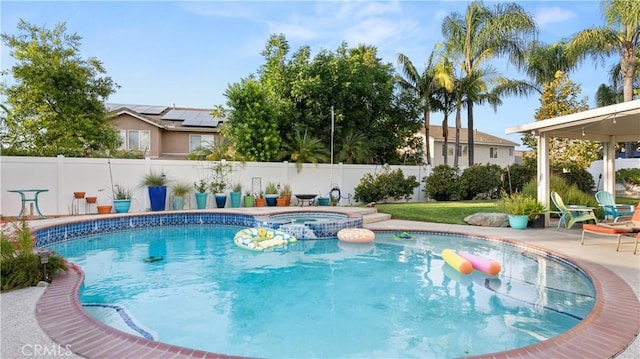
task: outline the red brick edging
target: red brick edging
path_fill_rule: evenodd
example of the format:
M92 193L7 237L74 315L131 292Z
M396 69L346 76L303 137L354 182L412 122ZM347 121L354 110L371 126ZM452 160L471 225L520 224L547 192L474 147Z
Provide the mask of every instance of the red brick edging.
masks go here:
M586 318L570 331L540 343L508 351L475 356L474 358L610 358L622 352L636 337L640 330L640 302L631 288L617 275L602 265L586 261L573 260L591 279L595 289L595 301L594 308ZM37 303L36 317L41 327L54 341L81 356L91 358L241 358L236 356L212 353L167 344L149 340L122 332L103 324L86 313L79 302L78 291L84 279L84 273L70 270L67 272L58 274Z

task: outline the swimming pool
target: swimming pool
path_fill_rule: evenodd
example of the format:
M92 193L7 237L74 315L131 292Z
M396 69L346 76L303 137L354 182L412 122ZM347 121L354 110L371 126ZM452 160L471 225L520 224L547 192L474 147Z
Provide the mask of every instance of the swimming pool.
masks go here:
M173 343L173 339L193 340L208 334L206 342L214 342L219 348L205 348L203 343L181 342L175 344L230 354L269 357L345 357L354 356L389 357L440 357L463 356L520 347L560 333L573 326L590 311L593 303L593 287L579 270L554 259L495 242L442 234L416 233L413 241L396 241L391 233L378 233L375 245L368 247L347 246L334 240L299 242L289 250L258 254L235 247L231 239L239 227L184 226L177 228L160 228L148 238L140 238L140 233L104 234L51 246L65 255L66 250L86 272L82 302L105 305L99 311L113 314L107 306L115 304L124 311L135 325L158 340ZM498 278L476 275L465 277L448 270L436 253L446 247L473 251L502 261L503 272ZM186 319L184 325L198 334L165 332L163 328L175 318ZM121 290L111 289L102 294L94 290L110 282L131 283L131 287ZM165 253L165 260L151 264L142 262L141 257ZM127 271L137 268L143 272L144 280L136 279ZM212 312L214 317L194 325L204 314ZM434 327L433 319L444 320L444 327ZM183 283L181 291L168 286L172 283ZM313 320L302 327L298 321L308 317ZM329 332L327 338L313 342L324 332ZM124 298L126 293L133 293L134 300ZM138 307L152 310L146 313L138 312ZM352 295L365 294L354 302ZM301 350L299 345L309 343L310 347ZM195 302L184 302L189 297L196 297ZM454 314L453 310L460 310L464 317ZM177 299L170 299L171 293L178 293ZM453 347L458 352L444 352ZM162 302L171 309L162 309ZM252 352L255 348L268 351Z

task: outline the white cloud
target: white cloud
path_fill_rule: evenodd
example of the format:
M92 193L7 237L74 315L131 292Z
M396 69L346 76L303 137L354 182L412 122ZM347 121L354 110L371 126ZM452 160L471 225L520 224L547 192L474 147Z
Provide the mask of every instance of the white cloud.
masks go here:
M540 8L536 11L535 18L538 26L543 27L543 26L555 23L561 23L572 19L576 16L574 12L570 10L555 6L553 7L546 7Z

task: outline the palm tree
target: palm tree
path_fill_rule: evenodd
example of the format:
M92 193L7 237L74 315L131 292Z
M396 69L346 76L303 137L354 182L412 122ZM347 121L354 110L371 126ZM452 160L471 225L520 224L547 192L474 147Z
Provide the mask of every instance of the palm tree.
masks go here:
M429 139L430 135L429 131L432 96L440 88L452 89L453 85L453 80L446 66L443 62L434 63L434 57L439 47L437 44L428 59L423 72L419 73L408 57L401 53L397 57L397 62L401 67L401 71L404 76L397 76L396 80L401 89L412 91L421 99L423 107L423 115L424 123L427 164L431 166L431 155L429 143Z
M526 37L536 35L537 29L534 20L522 7L514 3L499 3L490 8L484 6L481 1L474 1L468 6L464 16L458 13L454 13L443 19L442 30L448 52L453 55L455 60L461 63L464 76L469 76L486 67L485 63L497 56L505 55L517 66L522 66L524 62L524 50ZM473 105L482 97L468 96L466 101L468 128L469 166L474 165L474 130Z
M368 163L371 159L371 152L366 135L360 132L354 132L353 129L348 129L343 140L341 148L337 155L338 162L348 163L350 164L357 163Z
M623 80L623 93L625 102L633 99L633 83L636 70L636 52L640 50L640 2L628 0L606 0L601 2L608 27L600 27L583 30L575 35L570 43L570 49L580 60L589 55L596 60L618 53L620 57L620 73Z
M618 53L620 57L620 77L622 78L623 98L625 102L633 100L633 83L637 67L637 61L636 52L640 50L640 2L627 0L605 0L601 2L608 27L600 27L583 30L575 35L570 44L570 50L580 59L590 55L594 60L602 59L606 56ZM633 142L626 142L626 157L633 157Z
M537 91L542 94L544 85L553 82L557 71L561 71L567 74L577 67L577 59L569 53L567 42L563 41L551 44L546 44L537 40L532 42L527 46L525 58L526 63L525 70L526 74L538 85Z
M295 162L297 171L301 172L303 163L311 163L318 164L318 162L327 162L329 159L328 151L323 143L319 139L309 136L306 131L302 135L299 129L296 129L286 142L282 143L283 150L279 153L279 158L283 160L290 160Z

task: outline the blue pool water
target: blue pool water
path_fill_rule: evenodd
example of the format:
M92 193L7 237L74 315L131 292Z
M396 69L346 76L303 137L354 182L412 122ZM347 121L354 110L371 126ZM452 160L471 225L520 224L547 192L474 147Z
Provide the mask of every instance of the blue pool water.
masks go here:
M594 304L594 291L588 280L579 270L550 258L498 243L459 236L415 233L412 240L395 240L392 233L378 233L374 244L354 245L331 240L300 241L286 250L258 253L235 247L232 238L241 227L225 226L186 226L157 228L92 236L49 246L84 269L86 276L80 299L88 312L118 329L171 344L226 354L274 358L333 358L358 357L447 358L501 351L533 344L567 331L588 314ZM490 277L476 272L464 277L444 263L438 254L444 248L466 251L502 262L503 269L498 277ZM143 259L150 256L163 256L162 262L145 263Z

